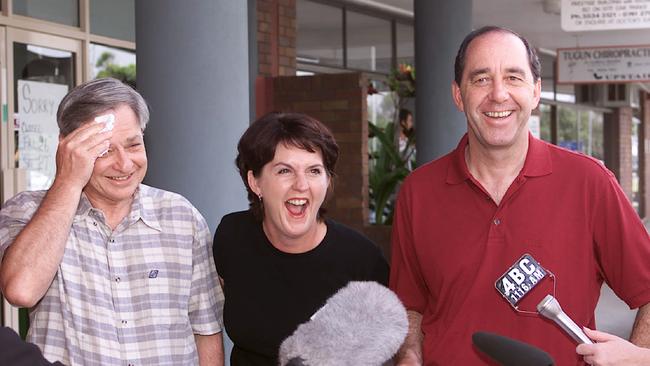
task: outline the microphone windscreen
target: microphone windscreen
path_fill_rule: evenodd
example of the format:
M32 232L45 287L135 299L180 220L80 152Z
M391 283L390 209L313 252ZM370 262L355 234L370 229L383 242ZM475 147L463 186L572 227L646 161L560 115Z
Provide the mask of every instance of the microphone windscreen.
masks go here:
M279 353L280 365L286 365L299 360L305 365L311 366L346 365L380 365L390 359L398 350L405 338L408 330L408 321L405 308L395 294L387 288L375 282L352 281L327 300L326 304L312 316L311 320L300 325L281 345Z
M522 365L533 366L550 366L554 365L554 361L548 353L538 348L523 342L503 336L486 332L477 332L472 335L473 344L481 351L495 361L504 366L518 366Z

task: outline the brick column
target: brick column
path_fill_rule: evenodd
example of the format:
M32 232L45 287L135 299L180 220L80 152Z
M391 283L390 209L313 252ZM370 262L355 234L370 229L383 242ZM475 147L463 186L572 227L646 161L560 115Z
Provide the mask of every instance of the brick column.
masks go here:
M633 111L631 107L622 107L614 109L612 113L605 114L604 122L605 164L616 176L625 194L631 199L632 197L632 161L631 146L632 124Z
M276 76L295 75L296 71L296 0L257 0L257 42L259 66L258 70L259 76Z
M366 92L364 87L365 77L357 73L324 75L274 78L274 106L275 110L300 112L307 114L321 121L331 129L340 148L340 156L336 171L340 179L335 179L335 194L327 204L329 214L340 221L360 229L368 216L368 184L367 121Z

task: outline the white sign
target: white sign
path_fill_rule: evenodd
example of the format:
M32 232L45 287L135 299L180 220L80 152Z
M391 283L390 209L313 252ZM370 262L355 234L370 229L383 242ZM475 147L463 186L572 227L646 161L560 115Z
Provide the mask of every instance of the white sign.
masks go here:
M52 183L56 172L56 152L58 144L59 131L56 119L56 114L59 103L68 91L68 86L64 85L22 80L18 80L17 91L18 105L17 122L19 127L18 131L19 167L28 170L30 178L27 183L27 190L48 189Z
M561 26L564 31L580 31L633 29L650 28L650 0L562 0L561 15Z
M561 49L557 49L557 83L563 84L629 82L650 82L650 45L642 45L640 46L629 46Z

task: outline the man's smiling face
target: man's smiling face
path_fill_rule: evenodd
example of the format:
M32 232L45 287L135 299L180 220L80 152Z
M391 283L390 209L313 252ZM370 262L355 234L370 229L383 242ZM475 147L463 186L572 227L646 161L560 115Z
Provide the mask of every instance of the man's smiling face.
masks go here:
M525 46L517 36L507 32L496 31L484 34L473 40L467 49L464 69L460 85L452 83L452 91L456 107L467 115L469 141L476 141L485 148L507 148L527 138L527 126L531 111L537 107L541 91L541 82L534 80Z

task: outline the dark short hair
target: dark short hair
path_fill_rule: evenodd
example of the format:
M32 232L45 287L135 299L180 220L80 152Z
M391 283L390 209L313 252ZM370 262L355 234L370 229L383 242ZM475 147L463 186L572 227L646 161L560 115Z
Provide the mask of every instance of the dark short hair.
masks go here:
M130 107L138 119L139 125L143 132L149 120L149 109L143 97L135 90L130 86L114 78L99 78L84 83L73 88L62 100L59 105L57 113L57 121L61 135L65 136L98 115L122 105L126 105Z
M486 26L473 31L467 35L461 44L456 55L454 68L455 76L455 81L457 85L461 85L462 77L465 65L467 49L472 41L485 34L495 32L509 33L519 38L525 46L527 54L529 60L529 64L534 81L537 82L541 77L541 65L536 51L524 37L513 31L507 28L496 26Z
M248 183L247 175L250 170L255 177L259 177L264 166L274 159L276 148L279 144L296 147L311 152L321 152L325 169L332 179L335 175L335 167L339 154L339 148L330 130L321 122L307 115L298 113L290 113L272 112L253 122L240 138L237 149L238 153L235 162L247 191L247 195L251 210L257 219L261 220L264 218L263 205L259 198L252 190ZM325 207L319 207L319 220L324 217Z
M399 115L398 117L400 122L403 121L404 121L410 116L412 116L412 112L409 110L405 108L401 108L400 110L399 108Z

